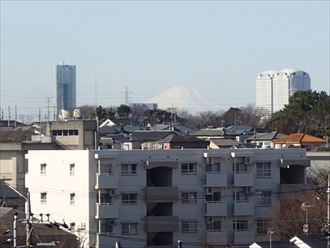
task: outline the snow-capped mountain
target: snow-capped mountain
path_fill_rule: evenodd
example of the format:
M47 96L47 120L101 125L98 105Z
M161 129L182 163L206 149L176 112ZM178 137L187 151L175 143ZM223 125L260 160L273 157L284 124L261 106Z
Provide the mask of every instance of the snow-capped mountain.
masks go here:
M192 88L187 88L179 86L175 86L146 101L149 103L157 103L160 109L165 109L174 107L178 110L185 110L191 113L196 113L214 110L214 106L197 90Z

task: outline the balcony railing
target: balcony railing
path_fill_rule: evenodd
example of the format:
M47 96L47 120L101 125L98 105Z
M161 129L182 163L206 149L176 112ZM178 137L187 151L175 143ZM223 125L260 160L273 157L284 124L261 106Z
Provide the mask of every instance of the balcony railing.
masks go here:
M118 177L115 177L114 175L106 173L105 174L101 174L97 173L96 176L96 183L95 188L98 189L103 189L118 188L119 180L118 182Z
M96 216L95 216L97 219L102 218L118 218L119 216L119 205L117 204L96 204Z

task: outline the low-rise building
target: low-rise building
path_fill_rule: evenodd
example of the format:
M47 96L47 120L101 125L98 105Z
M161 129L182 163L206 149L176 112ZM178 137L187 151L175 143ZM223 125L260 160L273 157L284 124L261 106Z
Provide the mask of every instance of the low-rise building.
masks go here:
M26 181L31 197L32 212L50 213L52 218L65 221L78 236L85 241L84 247L110 247L119 241L123 247L152 248L172 248L180 239L185 247L221 247L250 244L256 241L268 240L267 231L275 209L279 207L279 200L282 193L288 193L292 185L301 185L306 183L306 167L308 163L304 149L188 149L179 150L171 149L167 150L77 150L55 151L29 151L27 157L29 165Z

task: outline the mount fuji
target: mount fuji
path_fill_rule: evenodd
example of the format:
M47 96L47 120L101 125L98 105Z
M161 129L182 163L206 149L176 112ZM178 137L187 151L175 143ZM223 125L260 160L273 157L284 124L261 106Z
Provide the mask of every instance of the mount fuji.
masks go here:
M146 101L148 103L157 103L159 108L162 109L175 108L178 110L183 110L187 111L192 114L214 110L214 105L205 97L197 90L192 88L187 88L179 86L175 86Z

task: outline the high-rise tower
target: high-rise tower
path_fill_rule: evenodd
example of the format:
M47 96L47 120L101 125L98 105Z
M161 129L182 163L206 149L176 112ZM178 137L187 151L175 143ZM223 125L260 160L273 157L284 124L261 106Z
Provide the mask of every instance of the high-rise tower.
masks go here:
M296 70L292 69L286 69L282 70L272 70L263 72L258 75L256 81L256 107L264 109L268 111L268 114L271 114L285 108L283 107L289 103L289 98L297 91L306 91L311 89L311 82L309 74L303 71Z
M66 110L70 110L76 107L76 66L74 65L68 65L62 64L64 65L57 65L56 68L56 101L57 113L62 109Z

